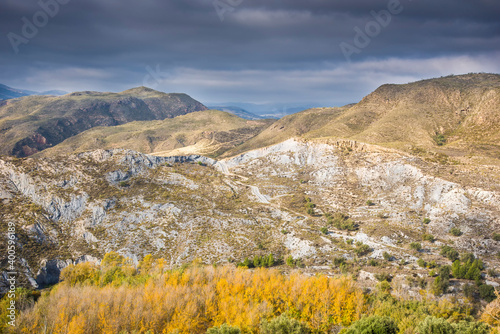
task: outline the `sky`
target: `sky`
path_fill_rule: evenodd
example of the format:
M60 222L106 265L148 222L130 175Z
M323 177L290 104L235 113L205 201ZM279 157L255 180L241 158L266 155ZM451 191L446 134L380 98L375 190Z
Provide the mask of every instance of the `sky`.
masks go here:
M116 92L143 85L165 92L183 92L206 104L234 101L254 103L312 103L325 106L338 106L358 101L384 83L405 83L428 78L475 72L500 73L500 0L281 0L0 0L0 83L17 88L39 91L57 89L68 91L96 90Z

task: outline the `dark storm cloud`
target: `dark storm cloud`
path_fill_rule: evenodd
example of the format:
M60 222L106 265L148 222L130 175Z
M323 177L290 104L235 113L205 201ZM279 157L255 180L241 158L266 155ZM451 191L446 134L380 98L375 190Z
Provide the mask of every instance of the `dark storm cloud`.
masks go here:
M338 104L358 99L385 80L403 81L444 74L448 71L469 72L478 70L499 71L494 62L500 51L500 6L497 0L411 0L401 0L402 12L392 17L391 22L358 53L352 55L353 64L348 64L339 46L342 42L353 44L355 26L363 29L373 18L369 12L385 10L389 1L329 1L325 0L299 1L244 0L230 12L224 13L224 21L220 21L212 0L163 1L159 0L71 0L60 7L58 13L26 44L20 44L16 55L6 35L11 32L20 35L24 16L29 20L41 9L37 0L3 0L0 6L0 82L28 89L76 89L119 90L142 84L150 69L161 68L160 80L151 81L157 89L192 92L200 98L214 101L231 100L274 100L295 99L301 93L315 100ZM375 80L357 82L351 78L342 78L341 73L362 78L371 71L377 74L390 58L393 62L402 60L435 64L440 60L442 65L431 66L435 71L410 71L399 74L388 68ZM265 89L271 83L281 86ZM373 64L369 70L361 64Z

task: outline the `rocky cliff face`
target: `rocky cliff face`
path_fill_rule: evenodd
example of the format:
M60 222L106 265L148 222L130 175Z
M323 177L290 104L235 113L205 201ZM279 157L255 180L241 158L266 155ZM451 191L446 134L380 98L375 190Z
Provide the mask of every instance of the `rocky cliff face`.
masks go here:
M166 258L174 266L200 258L206 263L221 263L271 253L278 257L291 256L302 259L308 270L330 272L335 257L354 258L353 248L343 242L352 239L371 246L372 252L359 258L381 257L384 251L390 252L395 258L407 260L407 264L397 269L403 273L410 270L418 256L428 256L443 262L449 261L439 256L440 245L452 245L461 251L473 252L491 266L498 265L499 242L490 239L493 232L500 229L500 171L495 167L477 167L473 170L466 166L433 164L393 150L356 142L327 140L309 141L291 139L280 144L246 153L226 160L218 161L199 156L160 158L125 150L101 150L67 157L36 159L4 158L0 160L0 185L2 224L1 248L6 247L6 224L13 221L16 225L17 265L26 285L43 286L57 282L61 268L78 261L97 261L108 251L116 251L137 261L148 253ZM319 232L327 224L323 214L336 212L350 216L358 225L358 231L345 232L328 225L328 231ZM417 254L407 246L414 241L422 242L425 253ZM431 233L438 241L423 243L422 236ZM452 227L459 228L463 234L456 237L448 233ZM5 288L6 257L2 261ZM430 219L430 224L423 224L424 217ZM306 210L306 206L314 207L313 212Z

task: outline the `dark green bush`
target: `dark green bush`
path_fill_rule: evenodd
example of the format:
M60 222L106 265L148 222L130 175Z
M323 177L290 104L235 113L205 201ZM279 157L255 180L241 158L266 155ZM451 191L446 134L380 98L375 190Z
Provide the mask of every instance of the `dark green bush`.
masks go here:
M334 265L337 266L337 267L346 263L346 259L343 257L338 257L334 258Z
M423 240L426 241L433 243L435 241L435 237L433 235L429 234L424 234L423 236Z
M381 282L385 281L390 282L392 279L391 275L387 273L378 273L380 274L375 274L375 278L380 282Z
M447 293L449 286L449 278L446 278L439 276L437 277L436 277L432 285L431 289L433 294L437 296Z
M479 286L478 290L481 297L483 299L489 303L496 299L495 290L493 286L485 284L483 284Z
M365 317L353 323L343 334L396 334L398 331L398 327L394 320L390 317L374 316Z
M473 322L461 321L458 323L453 325L456 331L456 334L489 334L490 332L490 328L487 324L479 322Z
M417 251L420 251L422 248L421 244L416 242L412 242L410 245L410 248Z
M451 269L454 277L460 279L464 279L480 281L481 279L481 270L483 270L483 266L482 261L477 259L471 262L469 258L466 263L461 263L458 259L454 262Z
M241 332L241 330L237 327L233 327L226 325L228 324L224 324L219 327L213 327L208 329L206 333L209 334L240 334Z
M257 268L262 267L272 267L276 264L276 260L274 258L273 254L269 254L268 256L254 256L253 260L246 258L241 262L236 265L239 267Z
M483 323L477 322L461 321L457 323L451 324L444 319L430 316L420 323L417 327L416 333L423 334L486 334L490 333L490 327Z
M368 254L371 250L371 249L368 245L364 244L360 244L362 245L358 245L354 250L354 252L357 254L355 255L362 256Z
M417 327L416 332L420 334L456 334L455 330L451 324L445 320L441 318L437 318L432 316L429 316L422 321Z
M281 316L274 318L269 321L263 320L260 327L260 333L263 334L307 334L311 333L311 332L307 325L295 319L291 318L284 314L281 315Z
M442 146L446 144L446 139L444 135L440 134L439 134L434 137L434 139L435 141L438 146Z
M463 234L461 230L457 228L451 228L449 232L450 232L450 234L457 237L462 235Z
M459 254L456 250L449 246L443 246L441 249L440 255L445 257L453 261L457 260L459 258Z
M336 228L340 230L344 230L351 231L357 230L357 224L345 214L337 212L333 216L329 215L327 219L328 224L332 225Z

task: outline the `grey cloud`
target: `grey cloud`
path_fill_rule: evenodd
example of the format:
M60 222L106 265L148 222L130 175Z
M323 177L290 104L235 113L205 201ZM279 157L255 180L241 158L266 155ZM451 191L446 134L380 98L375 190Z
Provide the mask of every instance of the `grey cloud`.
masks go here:
M95 89L118 90L142 83L147 67L160 66L171 73L182 73L182 68L219 73L253 70L262 75L251 79L255 81L254 87L264 86L269 80L265 72L293 75L296 70L319 73L328 69L332 64L336 67L348 66L339 47L340 42L352 43L355 33L353 27L362 27L373 18L369 12L386 9L388 1L361 0L357 1L295 0L244 0L232 13L226 13L224 22L220 22L211 0L166 1L156 0L137 1L133 0L72 0L61 8L59 13L26 45L20 45L20 54L15 54L6 36L8 32L20 33L22 16L29 17L41 9L36 1L3 0L0 6L0 82L30 89ZM428 0L400 0L405 9L359 54L353 55L353 61L361 63L391 59L433 59L441 57L480 57L500 51L500 4L495 0L444 0L439 2ZM338 86L307 81L311 90L325 95L314 94L314 99L334 102L338 99L333 91L342 89ZM223 84L216 80L213 87L205 88L192 81L192 91L209 92L218 101L226 100ZM261 94L270 95L247 86L239 91L232 89L231 95L254 100ZM295 98L296 90L272 90L276 99ZM88 75L100 71L106 74L101 77ZM54 87L58 80L68 87ZM41 74L48 71L53 72L53 78ZM462 72L470 72L465 63ZM168 89L179 90L169 84ZM272 100L272 96L266 96L265 100ZM190 89L183 84L182 89Z

